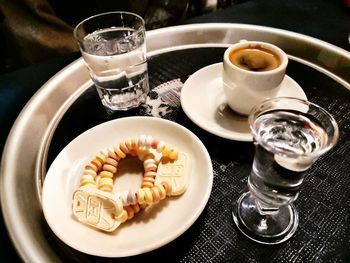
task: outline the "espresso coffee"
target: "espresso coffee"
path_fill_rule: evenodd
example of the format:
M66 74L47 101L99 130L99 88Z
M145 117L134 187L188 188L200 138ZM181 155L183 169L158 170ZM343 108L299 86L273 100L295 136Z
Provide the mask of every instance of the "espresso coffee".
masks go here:
M246 70L251 71L259 72L272 70L276 68L281 64L280 59L278 55L269 50L264 48L259 45L254 46L249 46L231 51L229 55L229 59L232 63L238 67Z

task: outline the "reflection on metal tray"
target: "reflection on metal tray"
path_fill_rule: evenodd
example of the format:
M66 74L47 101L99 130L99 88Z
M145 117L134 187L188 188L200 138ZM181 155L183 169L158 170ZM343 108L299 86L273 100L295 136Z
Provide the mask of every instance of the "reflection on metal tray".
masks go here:
M276 261L292 257L307 261L314 259L315 255L320 258L343 256L342 251L350 244L338 244L346 234L344 218L349 211L345 211L342 202L349 203L349 199L342 195L341 185L349 184L343 173L350 170L347 165L350 160L344 160L338 169L330 161L340 160L341 154L346 150L349 134L350 86L349 82L350 56L348 52L329 44L310 37L286 31L263 27L231 24L199 24L154 30L147 34L151 87L155 88L165 82L177 79L183 83L189 75L204 66L221 61L224 48L230 44L243 39L267 41L278 45L287 52L291 60L287 73L303 87L309 99L328 109L336 118L342 131L339 145L332 154L324 158L307 178L305 186L310 191L302 191L300 199L297 203L301 218L300 229L292 240L284 245L273 248L268 259ZM10 235L23 259L31 262L66 261L70 258L92 261L93 259L68 247L57 239L48 228L42 216L40 200L41 186L47 167L62 148L74 137L88 128L109 119L129 115L144 115L149 114L143 109L139 109L115 116L104 115L98 107L98 99L82 60L80 59L65 68L45 84L29 103L16 122L7 141L3 156L2 179L2 205L6 222ZM178 254L176 261L231 260L237 259L250 260L267 256L262 247L247 240L239 234L234 227L230 213L230 201L238 197L250 168L253 148L248 144L228 141L206 133L187 119L179 107L173 107L172 112L164 117L175 121L189 128L203 141L211 154L215 172L219 175L214 183L213 192L206 210L190 230L173 242L164 247L152 252L151 256L164 257L171 251L176 249ZM72 126L72 121L78 116L88 116L95 116L81 119ZM338 217L335 228L326 220L333 221ZM28 192L38 193L28 200ZM84 106L96 104L96 109ZM147 255L142 255L139 260L147 259Z

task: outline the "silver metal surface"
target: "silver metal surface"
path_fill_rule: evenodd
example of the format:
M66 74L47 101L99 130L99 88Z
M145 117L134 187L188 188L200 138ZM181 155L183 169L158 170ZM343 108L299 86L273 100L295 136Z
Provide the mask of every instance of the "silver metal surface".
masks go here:
M69 107L90 85L89 75L82 59L78 59L63 69L49 80L31 99L18 117L9 134L3 153L1 165L1 204L5 222L12 240L22 259L27 262L61 262L67 257L81 257L63 245L59 246L59 242L50 243L47 238L45 223L43 218L40 200L42 180L45 176L47 151L54 131L62 117ZM277 45L286 51L291 59L312 67L331 77L350 90L350 53L340 48L314 38L292 32L259 26L238 24L195 24L189 25L165 28L147 32L147 46L150 56L167 52L178 49L198 47L225 47L242 39L266 41Z

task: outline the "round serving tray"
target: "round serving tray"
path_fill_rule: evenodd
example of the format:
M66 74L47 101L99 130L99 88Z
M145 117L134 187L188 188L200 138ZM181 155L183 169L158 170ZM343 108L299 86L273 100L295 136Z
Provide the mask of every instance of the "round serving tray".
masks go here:
M32 98L27 104L17 119L8 137L3 153L1 171L1 204L5 222L12 240L17 250L24 261L31 262L53 262L60 261L64 258L76 258L81 256L64 246L58 247L59 241L47 234L48 230L42 214L41 201L41 187L47 169L46 164L50 143L56 128L69 108L91 85L88 72L82 59L78 59L63 69L49 80ZM225 47L242 39L265 41L278 45L287 52L290 59L306 65L315 69L328 76L346 88L350 90L350 56L349 52L330 44L311 37L283 30L259 26L238 24L197 24L165 28L147 32L147 45L149 57L167 53L171 51L193 48L218 47Z

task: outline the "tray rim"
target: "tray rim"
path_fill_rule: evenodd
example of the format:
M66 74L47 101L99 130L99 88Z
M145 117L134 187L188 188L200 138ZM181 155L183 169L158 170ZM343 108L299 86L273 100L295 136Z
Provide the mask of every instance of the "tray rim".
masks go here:
M32 181L30 185L36 187L39 193L41 181L38 175L43 167L41 160L45 159L43 147L46 147L61 116L79 94L85 90L86 83L89 79L87 70L84 66L83 59L79 58L64 68L47 81L33 96L22 110L12 127L5 144L1 161L0 180L1 206L4 219L10 237L18 253L24 261L60 261L60 257L55 254L53 250L49 251L40 247L40 242L35 240L28 229L25 218L21 218L20 206L10 210L15 201L19 202L17 206L26 204L15 193L19 192L15 183L22 174L16 166L21 154L18 150L19 140L24 141L24 133L30 125L30 118L43 113L40 109L44 100L51 96L53 91L57 91L57 87L63 79L69 79L73 73L79 78L79 82L74 80L71 86L77 85L77 89L64 87L64 92L58 94L54 100L50 99L50 110L45 117L51 121L38 121L40 125L37 135L43 135L42 138L38 138L33 142L37 142L36 149L30 149L33 156L32 160L28 160L22 164L30 167L34 165L35 169L31 175L37 180L33 185ZM279 36L310 44L317 49L323 48L336 56L343 58L350 65L350 52L334 45L312 37L286 30L256 25L225 23L198 23L157 29L146 33L149 55L157 55L174 50L194 47L217 46L229 45L233 40L249 34L265 35L273 38ZM349 79L343 79L313 61L308 61L296 56L290 56L300 62L304 62L330 76L350 90ZM37 206L32 209L40 213L40 194L33 199ZM204 33L214 33L212 38L200 37ZM192 38L175 38L170 36L185 36L191 34ZM230 35L231 31L238 31L242 35L234 36ZM41 215L36 215L37 220Z

